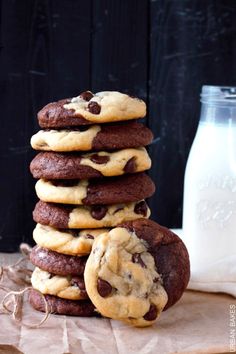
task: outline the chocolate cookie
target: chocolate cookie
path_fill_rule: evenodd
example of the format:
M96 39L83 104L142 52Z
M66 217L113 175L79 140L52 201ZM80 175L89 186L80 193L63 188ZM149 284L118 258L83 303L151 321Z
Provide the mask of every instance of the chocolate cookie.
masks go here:
M129 122L125 124L94 125L83 128L70 128L59 130L41 130L31 137L31 146L37 150L61 152L98 150L110 150L132 148L149 145L153 138L152 132L146 127L143 124L135 122Z
M143 173L137 173L119 177L115 177L93 180L51 180L51 181L40 179L35 186L37 195L41 201L68 204L74 204L78 205L81 204L86 205L103 204L101 205L133 202L150 197L155 191L155 186L150 177Z
M93 228L114 227L123 222L150 216L150 211L145 201L134 202L123 204L117 204L105 206L104 205L84 206L76 206L76 207L39 201L36 205L33 214L33 219L38 223L51 226L59 229L72 228L78 229L85 228Z
M97 313L93 304L88 300L68 300L64 299L51 295L44 295L50 309L50 312L55 314L76 316L85 317L96 316ZM46 311L44 302L37 290L31 289L29 295L29 301L32 307L37 310L42 312Z
M37 224L33 232L33 237L36 243L40 246L59 253L75 256L80 256L87 255L90 253L94 239L102 233L108 231L108 229L86 229L82 230L68 229L56 229L45 225Z
M188 284L190 273L190 267L187 249L179 237L169 230L150 220L144 219L132 221L124 223L118 227L100 235L94 242L91 252L86 263L84 275L87 293L91 300L102 315L127 322L136 326L142 327L150 325L155 322L157 318L163 310L168 308L178 301Z
M104 123L109 122L122 121L144 117L146 114L146 104L141 100L116 91L99 92L95 94L89 91L85 91L78 96L77 97L61 100L57 102L50 103L38 112L38 117L39 125L43 128L53 128L73 126L86 125L96 123Z
M31 172L35 178L52 179L87 179L105 176L109 177L122 175L128 173L141 172L147 170L151 167L151 161L145 148L138 148L136 149L126 149L113 152L102 152L85 154L81 155L77 153L66 153L44 152L39 153L31 162L30 167Z
M43 294L47 294L57 296L65 299L72 300L76 300L87 299L88 297L85 287L84 281L83 277L71 275L63 276L53 274L36 267L33 272L31 277L31 281L33 288L39 291Z
M33 264L41 269L53 274L66 276L69 275L74 275L83 276L85 266L87 257L83 257L66 255L55 252L39 246L35 246L32 250L30 255L30 259Z

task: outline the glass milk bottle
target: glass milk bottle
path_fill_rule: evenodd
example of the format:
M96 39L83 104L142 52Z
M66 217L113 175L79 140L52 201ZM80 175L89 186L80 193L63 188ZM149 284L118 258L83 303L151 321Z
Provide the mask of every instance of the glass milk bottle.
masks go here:
M236 87L203 86L201 97L202 106L200 119L197 131L189 156L186 168L184 186L183 232L183 238L189 251L191 264L192 276L194 277L199 269L204 270L210 269L213 265L233 257L236 259Z

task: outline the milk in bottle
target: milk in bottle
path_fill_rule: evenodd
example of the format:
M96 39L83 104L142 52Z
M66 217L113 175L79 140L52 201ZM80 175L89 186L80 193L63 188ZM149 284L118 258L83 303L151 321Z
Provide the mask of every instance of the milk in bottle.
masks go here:
M197 131L189 156L185 172L184 191L183 228L184 240L190 254L191 268L193 276L200 269L207 269L221 260L235 257L236 262L236 88L229 87L203 86L201 98L202 105L200 121Z

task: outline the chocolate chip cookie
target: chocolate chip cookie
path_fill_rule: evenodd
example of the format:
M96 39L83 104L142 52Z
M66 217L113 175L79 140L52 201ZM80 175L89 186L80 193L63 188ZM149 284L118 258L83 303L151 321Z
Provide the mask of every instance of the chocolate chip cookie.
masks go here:
M94 306L90 300L68 300L60 298L56 296L50 295L45 295L45 298L49 306L50 312L55 314L66 315L76 316L80 317L84 317L97 316L97 313ZM45 304L43 300L37 290L31 289L29 295L29 301L32 307L37 310L42 312L46 312Z
M33 232L33 237L36 244L44 248L63 254L75 256L80 256L87 255L90 253L94 239L99 235L104 232L108 231L108 229L86 229L82 230L70 229L56 229L45 225L37 224Z
M30 255L30 259L31 263L43 270L53 274L65 276L70 275L74 275L83 276L85 265L88 257L73 256L61 254L47 249L39 246L35 246L32 250Z
M36 150L61 152L99 150L112 150L130 148L134 148L150 144L153 138L153 134L147 127L140 123L136 122L130 122L123 124L95 125L77 128L66 128L57 130L53 129L41 130L31 137L31 146Z
M35 178L52 179L87 179L105 176L106 177L118 176L127 173L141 172L147 170L151 167L151 161L145 148L139 148L135 149L126 149L113 152L101 152L84 154L72 153L41 152L31 161L30 168L31 172Z
M36 267L33 272L31 277L31 281L33 288L39 291L43 294L47 294L57 296L66 299L72 300L76 300L87 299L88 297L85 287L84 281L83 277L79 276L70 275L64 276L56 275L40 269L40 268Z
M79 96L50 103L38 112L38 117L39 125L43 128L55 128L73 126L85 125L97 123L103 123L119 121L123 121L140 118L146 116L146 106L145 102L137 98L115 91L109 91L99 92L95 94L89 91L84 91Z
M100 205L123 203L133 202L150 197L155 192L155 186L150 177L143 173L137 173L119 177L115 177L93 180L45 180L41 179L37 182L35 187L37 195L41 201L68 204L80 204L87 205L102 204Z
M108 205L80 206L75 207L66 205L50 203L39 201L36 205L32 215L35 222L61 229L70 228L93 228L114 227L123 222L150 216L150 211L145 201Z
M88 258L85 269L84 278L88 295L100 313L107 317L121 320L139 327L148 326L155 322L161 312L174 304L180 298L188 283L190 272L189 258L186 248L180 238L168 229L159 225L151 220L141 219L127 222L107 232L102 234L94 241L91 253Z

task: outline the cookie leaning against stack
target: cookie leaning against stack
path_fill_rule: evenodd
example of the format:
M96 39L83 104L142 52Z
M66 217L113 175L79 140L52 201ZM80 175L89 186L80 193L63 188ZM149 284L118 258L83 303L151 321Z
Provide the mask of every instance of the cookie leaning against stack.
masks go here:
M153 182L143 171L148 170L152 164L144 147L152 141L152 132L142 124L132 120L146 116L146 106L143 101L118 92L101 92L94 95L87 90L75 98L48 104L38 114L39 125L43 128L31 138L32 148L42 151L32 160L30 168L33 176L40 179L36 184L36 192L40 200L37 204L32 216L37 223L33 236L37 245L31 253L31 261L36 267L32 275L32 287L38 291L32 290L29 299L34 308L44 312L44 304L38 292L44 293L53 313L82 316L95 315L95 308L88 296L83 278L85 265L95 239L110 230L105 228L112 228L126 222L149 217L150 212L144 199L151 196L155 189Z

